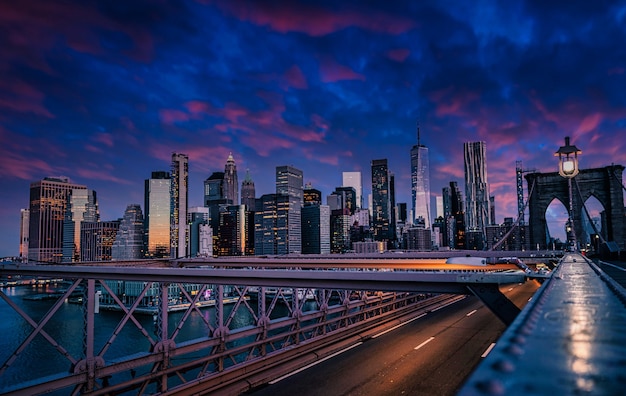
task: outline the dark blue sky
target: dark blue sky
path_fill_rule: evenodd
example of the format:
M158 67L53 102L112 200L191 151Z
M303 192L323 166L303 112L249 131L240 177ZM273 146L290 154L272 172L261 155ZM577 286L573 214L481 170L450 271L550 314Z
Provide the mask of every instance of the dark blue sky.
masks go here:
M242 180L248 167L259 195L274 191L275 166L289 164L304 170L304 179L326 195L341 183L341 171L362 170L366 193L370 191L370 160L388 158L396 179L397 202L410 202L410 147L416 143L416 121L420 119L422 143L430 147L431 193L441 195L441 188L454 179L463 187L463 142L481 140L487 143L488 182L496 201L496 220L516 216L515 160L522 160L525 167L547 172L556 170L555 152L568 134L582 151L581 168L626 164L626 2L598 1L242 1L19 1L0 3L0 167L3 171L0 189L0 256L18 254L20 208L28 208L29 184L44 177L64 175L97 191L103 221L121 217L127 204L143 202L143 181L155 170L168 170L172 150L190 156L190 206L202 205L202 181L214 171L222 171L229 152L233 153Z

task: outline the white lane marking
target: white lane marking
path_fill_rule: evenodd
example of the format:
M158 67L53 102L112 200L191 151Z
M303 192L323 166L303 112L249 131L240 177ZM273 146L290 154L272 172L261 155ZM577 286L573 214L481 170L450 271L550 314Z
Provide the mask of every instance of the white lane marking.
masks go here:
M490 352L494 347L497 344L495 343L491 343L489 347L486 350L481 356L481 358L485 358Z
M464 296L458 300L448 303L442 306L436 308L430 311L433 312L434 312L446 307L460 301L465 298L467 297L465 296Z
M476 309L472 311L465 315L468 317L472 315L478 311Z
M423 317L426 316L426 313L424 313L420 315L405 322L399 324L393 327L375 335L370 338L376 338L387 333L405 325L413 321Z
M362 344L362 341L355 344L321 359L310 364L278 378L269 382L269 384L274 384L280 381L298 373L316 365L322 362L332 358L338 355L358 346Z
M429 339L423 342L419 345L414 348L416 350L417 350L424 346L434 339L436 337L430 337Z

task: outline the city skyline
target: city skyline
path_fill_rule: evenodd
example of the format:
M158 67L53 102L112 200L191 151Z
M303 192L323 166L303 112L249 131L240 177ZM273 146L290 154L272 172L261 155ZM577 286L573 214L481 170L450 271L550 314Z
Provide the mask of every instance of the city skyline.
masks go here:
M258 197L275 191L275 166L291 165L303 171L305 181L326 195L342 184L342 172L361 171L365 198L370 193L370 161L386 157L395 178L396 202L411 203L410 147L415 143L415 123L419 117L422 143L429 148L431 207L444 186L455 180L463 189L463 142L486 141L490 194L496 197L496 221L517 216L515 161L521 160L524 168L554 173L558 165L553 155L568 135L581 150L581 169L626 163L626 98L622 87L626 86L626 6L585 1L471 5L464 2L296 2L198 1L170 3L61 3L27 0L0 5L0 21L5 29L0 57L0 167L4 172L0 188L0 257L19 254L20 210L29 207L29 185L46 177L67 176L74 182L97 192L102 221L121 219L128 204L143 203L143 184L153 171L168 170L172 151L189 154L189 206L202 206L203 182L212 172L221 171L231 151L239 171L249 169Z

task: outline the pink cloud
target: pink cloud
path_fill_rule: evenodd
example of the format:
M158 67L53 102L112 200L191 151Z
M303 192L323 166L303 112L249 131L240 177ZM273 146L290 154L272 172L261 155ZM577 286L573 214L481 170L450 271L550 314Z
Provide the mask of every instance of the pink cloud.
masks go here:
M578 136L586 134L595 130L598 126L603 120L602 115L598 113L594 113L585 117L581 122L579 126L573 134L578 137Z
M114 146L113 136L109 133L98 133L94 136L93 140L98 143L100 143L110 148Z
M43 93L31 85L19 79L0 79L0 92L8 93L8 97L0 97L0 108L3 108L22 113L29 113L50 118L56 118L47 109L43 104L45 97Z
M445 174L445 178L453 179L464 180L464 170L463 166L458 164L451 162L444 164L442 164L436 167L436 172L439 177L443 177Z
M120 120L120 122L125 129L130 132L132 132L136 131L136 128L134 123L130 118L126 117L122 117Z
M415 27L415 22L402 16L394 15L378 10L351 10L344 7L337 11L331 11L315 5L309 4L286 2L273 3L267 2L241 1L214 2L206 0L205 3L213 3L224 11L242 20L251 22L258 25L267 26L280 33L297 32L304 33L311 36L323 36L351 26L356 26L366 30L390 34L401 34Z
M310 160L314 160L320 163L329 165L336 166L340 165L340 159L345 158L352 157L353 155L351 151L342 151L338 152L328 155L320 155L320 152L313 148L309 146L303 146L302 149L306 159Z
M95 7L88 3L58 3L25 0L17 2L3 2L0 6L0 24L4 27L7 38L7 44L4 51L6 56L22 63L26 63L43 71L50 72L50 68L44 58L32 57L23 60L21 54L37 52L42 52L29 50L33 45L44 51L51 50L59 41L59 37L63 38L69 47L79 52L101 55L109 51L102 46L101 41L96 31L100 29L115 32L121 32L130 38L134 45L125 52L127 56L133 59L145 62L151 60L154 44L150 32L136 24L122 24L109 18Z
M288 69L284 75L284 79L287 85L287 87L291 87L299 89L304 89L308 88L307 80L299 67L294 65Z
M324 58L320 64L320 73L321 81L326 83L330 83L339 81L344 80L360 80L365 81L365 76L361 74L357 73L348 67L344 66L329 58Z
M159 112L159 116L161 120L164 124L168 124L171 125L180 122L187 122L190 118L189 114L180 110L174 109L160 109Z
M283 117L285 106L282 95L275 93L262 91L257 94L267 105L265 109L259 110L251 110L236 103L230 102L220 108L214 107L210 103L196 100L187 102L183 105L189 113L178 111L161 111L161 118L170 122L192 118L201 120L203 116L211 117L212 125L205 133L215 139L215 132L219 132L218 141L222 144L226 145L232 141L231 136L235 133L238 140L250 147L253 147L260 156L267 156L276 150L290 149L302 142L313 143L323 143L330 126L327 120L316 114L311 115L308 125L295 125L287 122Z
M80 168L76 168L76 173L83 178L87 179L96 180L100 180L107 181L119 184L130 185L134 184L134 182L129 180L119 178L115 176L108 173L104 172L100 169L96 170Z
M210 113L210 111L211 107L209 103L196 100L193 101L185 102L185 106L189 112L193 114L206 113Z
M403 62L407 59L410 54L411 50L404 48L397 48L399 49L395 49L387 51L386 56L391 59L397 62Z
M478 93L462 90L458 90L452 86L444 89L430 93L429 98L436 106L436 111L437 116L455 115L458 116L469 114L468 106L479 99L481 97Z

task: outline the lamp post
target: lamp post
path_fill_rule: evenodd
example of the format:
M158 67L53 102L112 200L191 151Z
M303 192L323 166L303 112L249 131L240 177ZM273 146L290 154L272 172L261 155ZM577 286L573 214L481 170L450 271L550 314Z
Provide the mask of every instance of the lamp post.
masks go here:
M573 220L572 180L579 172L577 155L583 152L574 145L570 145L570 136L565 137L565 145L560 147L559 149L554 155L559 157L559 174L563 177L567 179L568 183L569 202L568 215L568 219L566 227L569 249L572 251L576 250L577 246L576 235Z

